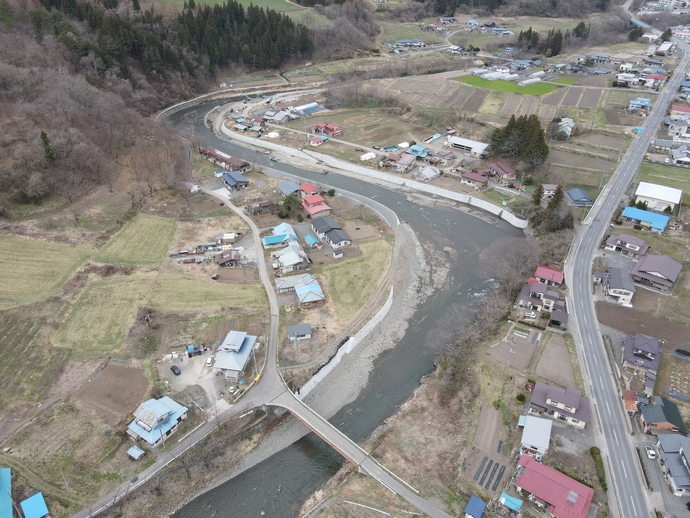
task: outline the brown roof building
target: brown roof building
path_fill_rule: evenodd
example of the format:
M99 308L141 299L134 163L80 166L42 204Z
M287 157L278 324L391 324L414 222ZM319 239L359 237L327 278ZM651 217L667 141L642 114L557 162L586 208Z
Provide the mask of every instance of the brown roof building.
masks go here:
M584 428L590 417L589 406L589 400L581 395L581 391L575 388L570 387L565 389L560 387L546 384L541 382L537 382L533 391L528 409L528 413L540 415L546 414L578 428Z

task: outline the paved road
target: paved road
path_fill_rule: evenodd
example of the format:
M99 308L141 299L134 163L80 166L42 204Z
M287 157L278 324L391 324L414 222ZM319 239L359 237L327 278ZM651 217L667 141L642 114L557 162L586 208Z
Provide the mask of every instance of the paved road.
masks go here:
M584 222L584 226L574 244L566 268L567 281L571 287L569 303L573 329L580 356L584 358L589 377L589 393L593 398L599 418L599 441L609 460L609 476L613 478L615 492L609 492L611 509L623 518L645 517L650 515L645 488L642 478L637 454L631 442L628 418L622 407L617 386L614 381L598 326L592 298L591 266L594 253L597 249L614 211L621 201L627 188L637 171L649 144L661 122L690 61L690 56L684 53L674 75L656 101L641 134L637 136L609 182L600 195Z

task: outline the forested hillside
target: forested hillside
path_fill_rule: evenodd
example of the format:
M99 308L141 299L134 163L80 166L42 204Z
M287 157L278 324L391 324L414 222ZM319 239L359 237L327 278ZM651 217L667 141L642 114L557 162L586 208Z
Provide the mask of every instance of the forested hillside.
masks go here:
M16 5L0 0L0 134L0 144L5 154L0 160L0 217L33 212L22 208L38 207L50 200L71 205L73 201L101 186L112 190L125 174L133 203L155 194L156 190L174 187L183 174L185 155L181 144L164 128L151 123L147 116L161 108L206 90L221 67L233 66L246 70L280 67L290 61L311 56L313 45L309 30L283 14L254 7L246 9L233 0L215 7L186 8L179 16L166 18L150 10L132 12L118 8L118 0L105 0L102 4L81 0L29 0Z

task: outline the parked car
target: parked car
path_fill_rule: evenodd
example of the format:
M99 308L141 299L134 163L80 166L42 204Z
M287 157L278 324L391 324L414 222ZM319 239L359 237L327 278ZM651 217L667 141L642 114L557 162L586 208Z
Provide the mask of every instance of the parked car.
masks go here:
M654 459L656 458L656 453L652 446L645 446L645 451L648 458L653 460Z
M528 318L536 318L537 315L536 312L532 311L525 314L525 317Z
M172 370L173 374L177 376L181 374L180 368L175 365L172 365L171 368L171 372Z
M214 359L212 355L208 357L206 361L206 366L210 366L209 367L213 365Z

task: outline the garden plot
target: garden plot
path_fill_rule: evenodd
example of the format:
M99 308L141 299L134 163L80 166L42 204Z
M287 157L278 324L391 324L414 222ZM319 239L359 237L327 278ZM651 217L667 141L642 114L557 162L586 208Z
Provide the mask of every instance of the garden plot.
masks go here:
M626 144L626 140L600 134L590 134L573 138L571 141L576 142L582 142L594 146L618 150Z
M594 109L598 108L599 104L603 91L599 89L592 89L588 88L584 90L584 91L578 105L579 107L584 108Z
M510 94L506 99L501 109L500 110L500 114L506 116L516 114L518 113L520 106L523 100L522 96L515 94Z
M527 116L533 115L537 113L537 109L539 104L539 99L534 97L529 97L524 100L520 108L520 115Z
M88 414L95 414L110 426L115 426L135 410L144 398L150 384L140 369L130 367L110 361L104 368L100 367L92 376L74 395L75 406Z
M612 170L615 164L613 162L597 158L585 156L557 150L551 150L549 154L549 160L551 164L559 165L572 168L585 169L592 171L596 171L607 172Z
M561 103L563 106L567 106L574 107L578 105L581 95L582 97L583 90L579 88L570 88Z
M562 88L554 92L543 97L541 100L542 105L552 106L556 106L560 105L569 89Z
M495 115L499 114L506 101L508 95L502 92L490 91L483 103L478 111L479 113Z
M595 306L598 319L602 324L627 334L643 333L663 340L662 351L671 353L675 348L684 348L690 334L690 328L679 323L673 322L638 309L621 307L613 304L598 303Z
M548 336L549 337L535 371L536 376L543 378L557 385L565 387L576 387L576 381L568 350L563 336L556 334Z
M553 120L555 118L558 108L557 104L552 106L541 106L539 112L539 119Z
M481 89L475 89L473 93L469 97L462 106L463 111L477 112L482 105L489 93L489 91Z
M552 146L552 149L559 149L565 151L584 154L609 160L616 161L620 153L617 152L605 150L588 145L580 145L572 143L563 143Z

